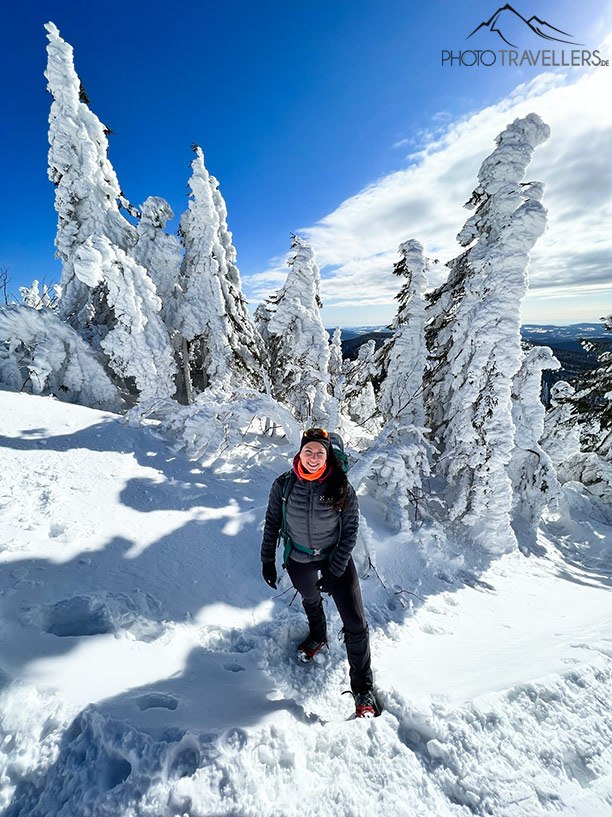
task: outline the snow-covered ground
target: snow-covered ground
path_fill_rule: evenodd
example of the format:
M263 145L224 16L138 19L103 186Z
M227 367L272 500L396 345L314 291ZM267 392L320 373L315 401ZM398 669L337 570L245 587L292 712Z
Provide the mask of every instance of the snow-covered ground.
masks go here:
M511 554L482 565L469 553L461 567L436 564L424 530L419 541L402 541L383 527L381 510L366 500L362 503L376 554L376 567L362 583L371 630L374 670L384 713L373 721L352 721L348 676L337 613L329 603L330 649L314 666L301 666L292 659L292 648L305 632L305 618L285 576L277 593L261 580L259 557L260 530L270 483L291 459L291 449L247 470L205 468L177 453L151 428L131 428L114 415L43 398L0 391L2 434L0 482L0 805L7 817L123 817L142 816L308 817L491 815L509 817L555 814L598 817L612 814L612 527L575 484L566 486L563 500L549 512L540 530L541 555ZM363 573L364 552L355 555Z

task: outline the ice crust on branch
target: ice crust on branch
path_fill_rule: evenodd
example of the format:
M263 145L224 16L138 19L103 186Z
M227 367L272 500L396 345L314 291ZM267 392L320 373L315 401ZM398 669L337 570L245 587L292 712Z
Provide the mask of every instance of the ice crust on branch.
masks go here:
M473 539L492 552L503 552L517 546L510 522L512 487L507 470L515 440L511 403L511 383L521 364L520 329L520 304L527 288L528 253L546 226L546 212L540 201L544 187L539 183L521 183L535 148L547 139L551 129L534 113L509 125L496 139L497 147L481 166L478 185L467 205L477 208L457 237L461 244L470 248L449 263L449 280L430 295L428 342L431 358L431 370L428 374L426 399L429 425L440 454L436 471L446 479L445 499L450 520L456 523L458 537Z

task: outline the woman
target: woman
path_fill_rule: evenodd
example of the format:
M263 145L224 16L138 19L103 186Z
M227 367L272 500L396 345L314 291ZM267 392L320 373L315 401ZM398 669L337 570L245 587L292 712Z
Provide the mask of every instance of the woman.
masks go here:
M357 497L331 444L328 432L323 429L307 429L301 439L300 449L293 461L293 469L277 478L271 488L267 510L261 552L263 577L270 587L276 589L277 574L275 562L276 547L280 535L285 547L284 563L294 587L300 593L310 628L309 636L298 646L298 659L309 662L327 642L326 623L321 593L328 593L332 596L343 622L343 630L350 670L351 691L355 700L356 717L372 717L378 714L373 688L368 630L356 570L351 554L356 542L359 515Z

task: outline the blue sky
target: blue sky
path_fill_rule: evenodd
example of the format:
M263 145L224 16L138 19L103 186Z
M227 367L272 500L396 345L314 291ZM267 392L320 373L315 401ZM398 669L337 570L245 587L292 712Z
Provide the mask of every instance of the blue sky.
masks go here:
M12 290L35 279L59 280L60 264L52 258L56 222L52 186L46 177L47 123L50 99L45 92L46 41L43 23L51 19L75 50L75 65L91 101L91 108L114 133L108 152L126 196L137 205L150 194L166 197L178 216L185 208L192 141L202 145L208 169L221 181L246 293L252 305L279 282L291 232L301 230L321 252L325 325L387 322L394 315L392 253L399 239L418 238L419 223L406 203L406 224L388 235L394 246L373 244L368 251L338 250L343 241L325 219L349 211L357 196L392 180L412 182L407 170L428 161L414 155L419 148L430 154L446 150L459 131L464 139L471 126L483 133L479 161L492 149L498 120L481 112L505 113L504 100L523 82L529 102L547 94L548 106L563 105L571 123L573 97L560 95L560 89L588 79L595 69L578 69L560 78L560 71L533 67L469 68L441 66L441 50L475 47L464 38L502 4L494 2L429 2L331 0L302 3L277 0L206 0L194 4L37 2L5 7L2 39L3 127L0 265L8 268ZM525 321L562 322L599 319L607 295L602 259L610 259L607 243L592 261L588 292L578 292L584 248L577 254L573 297L545 295L524 312ZM612 12L607 2L521 0L512 6L526 17L536 14L594 49L612 29ZM447 213L439 228L450 231L437 248L422 238L425 248L451 258L453 239L467 212ZM602 178L598 162L591 167L587 159L574 183L586 200L582 211L588 216L587 192ZM544 181L563 196L561 167L543 160ZM469 174L459 185L467 200L475 181L473 147ZM610 190L597 189L598 211L610 206ZM538 266L544 292L546 267L555 268L551 255ZM372 232L382 235L373 196ZM435 194L445 196L438 165ZM602 147L610 129L597 122ZM337 229L350 236L352 226L340 220ZM352 300L342 294L343 287L351 287ZM543 73L553 79L532 84ZM570 280L561 276L555 285L562 287Z

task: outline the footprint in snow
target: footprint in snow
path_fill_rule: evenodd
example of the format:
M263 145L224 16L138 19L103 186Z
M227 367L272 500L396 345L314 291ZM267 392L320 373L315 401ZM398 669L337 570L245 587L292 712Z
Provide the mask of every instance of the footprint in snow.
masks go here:
M140 711L144 711L153 708L162 708L174 711L177 709L179 702L174 696L164 693L150 693L137 699L136 703Z
M66 529L64 525L57 523L51 523L49 530L49 538L58 538L64 535L66 531Z
M420 625L421 631L427 634L438 635L442 635L447 632L443 629L439 628L429 623L424 623Z
M245 671L245 667L242 666L236 662L228 662L223 665L225 670L237 673L238 672Z

